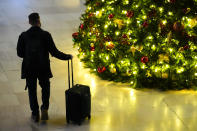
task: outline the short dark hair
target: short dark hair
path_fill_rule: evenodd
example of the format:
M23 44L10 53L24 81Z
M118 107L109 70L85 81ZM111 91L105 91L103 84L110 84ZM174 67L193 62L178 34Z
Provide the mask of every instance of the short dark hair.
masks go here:
M32 13L28 16L29 20L32 24L37 24L40 18L39 14L35 12L33 13Z

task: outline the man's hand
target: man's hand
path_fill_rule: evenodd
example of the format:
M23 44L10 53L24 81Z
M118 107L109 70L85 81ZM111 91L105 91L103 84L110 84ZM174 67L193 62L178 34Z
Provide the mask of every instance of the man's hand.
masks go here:
M71 59L73 59L73 56L70 54L68 54L68 58Z

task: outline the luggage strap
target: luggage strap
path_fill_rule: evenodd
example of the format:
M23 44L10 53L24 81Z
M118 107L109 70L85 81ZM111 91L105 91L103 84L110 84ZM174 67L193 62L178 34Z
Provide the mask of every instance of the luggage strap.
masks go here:
M68 59L68 78L69 90L71 88L70 85L70 64ZM73 62L71 57L71 69L72 83L72 88L74 86L73 75Z

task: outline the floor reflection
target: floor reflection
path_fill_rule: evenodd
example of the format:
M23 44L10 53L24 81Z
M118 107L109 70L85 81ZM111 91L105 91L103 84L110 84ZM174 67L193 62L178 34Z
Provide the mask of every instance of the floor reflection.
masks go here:
M0 128L1 131L23 131L38 131L42 130L47 131L52 131L54 130L61 131L132 131L185 131L189 130L193 131L197 130L197 100L197 95L196 91L177 91L161 92L153 90L139 90L133 89L127 84L115 83L103 80L94 75L89 72L89 69L85 69L80 61L77 57L77 49L72 49L72 33L76 31L80 23L79 17L83 13L85 0L1 0L0 3L0 65L0 99L0 119L1 117ZM51 90L51 103L49 112L50 120L44 125L40 124L36 125L32 124L29 120L30 114L29 104L27 98L27 93L24 89L25 82L20 79L21 60L16 55L16 42L18 37L21 32L29 28L27 21L27 16L33 11L40 12L44 29L50 31L58 48L62 51L68 53L72 53L74 56L74 73L75 83L88 85L91 87L92 103L92 117L90 121L86 119L80 127L73 124L66 124L65 113L65 90L68 89L67 76L67 62L51 58L51 65L54 76L51 80L52 87ZM40 87L38 91L39 97L39 102L41 104Z

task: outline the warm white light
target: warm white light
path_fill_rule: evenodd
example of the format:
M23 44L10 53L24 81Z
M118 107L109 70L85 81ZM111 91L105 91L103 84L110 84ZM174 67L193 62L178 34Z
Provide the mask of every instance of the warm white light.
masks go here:
M125 10L122 11L123 14L127 14L127 11Z
M127 0L125 2L125 4L129 4L129 1Z
M168 12L168 15L172 16L174 14L172 12Z
M148 39L150 39L150 40L154 38L151 36L149 36Z
M167 22L168 21L164 20L162 22L165 26Z
M152 45L152 49L155 50L156 48L156 46L154 45Z
M141 17L144 19L145 19L148 17L146 16Z
M134 76L136 73L137 75L137 71L133 71Z
M96 16L98 16L100 12L98 11L96 11Z
M91 10L91 7L89 6L86 8L89 10Z
M170 65L166 64L166 68L169 68L169 66Z
M163 8L161 6L159 9L160 12L163 12Z
M118 31L117 30L116 35L119 35L121 33Z
M106 60L109 60L109 56L106 56Z
M168 50L171 52L174 50L171 48Z

